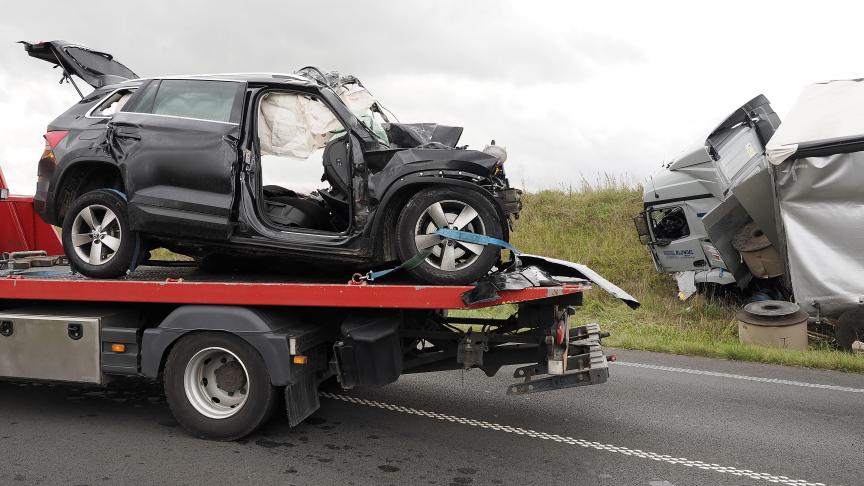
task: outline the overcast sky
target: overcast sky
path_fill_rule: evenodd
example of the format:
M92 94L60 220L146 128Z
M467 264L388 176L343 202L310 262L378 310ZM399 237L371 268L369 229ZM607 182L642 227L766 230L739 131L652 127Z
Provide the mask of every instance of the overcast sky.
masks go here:
M0 13L0 161L14 193L32 193L46 125L79 98L70 86L58 86L59 74L46 63L29 58L15 41L65 39L111 53L141 76L225 72L290 72L308 64L355 74L402 121L432 121L466 127L462 142L479 149L492 138L509 149L508 171L513 182L531 189L562 187L608 174L640 181L688 145L698 141L727 114L757 94L764 92L782 118L804 85L820 80L864 77L861 49L861 9L856 2L770 2L518 1L331 1L285 2L148 1L129 4L40 0L36 2L3 2Z

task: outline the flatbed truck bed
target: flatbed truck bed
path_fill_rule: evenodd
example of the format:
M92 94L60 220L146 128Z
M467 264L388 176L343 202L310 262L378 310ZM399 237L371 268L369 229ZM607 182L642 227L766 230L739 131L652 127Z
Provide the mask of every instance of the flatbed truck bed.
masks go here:
M267 274L217 274L200 272L194 268L168 268L141 266L127 278L115 280L96 280L73 274L68 266L36 267L0 277L0 296L5 299L61 301L188 304L370 308L391 309L474 309L582 293L592 288L586 283L574 283L556 287L537 287L501 292L501 298L471 306L464 303L461 296L472 290L473 286L441 286L412 283L358 283L325 278L311 279Z
M15 252L42 250L53 256L62 251L55 231L34 216L28 198L0 193L0 266L0 315L0 379L106 384L122 376L139 376L163 381L168 404L180 424L192 434L206 439L233 440L251 433L269 419L283 399L290 426L297 425L319 408L319 387L381 386L396 381L400 374L478 368L491 377L503 366L519 364L507 393L523 394L606 382L610 370L600 342L605 335L596 324L571 324L585 292L593 288L588 278L559 285L502 290L480 303L466 304L465 296L474 286L437 286L395 281L386 284L268 274L206 273L196 268L144 266L119 280L93 280L76 275L59 259L44 267L14 268ZM503 319L466 311L510 304L511 314ZM630 297L592 272L595 283L619 296ZM6 188L0 172L0 188Z

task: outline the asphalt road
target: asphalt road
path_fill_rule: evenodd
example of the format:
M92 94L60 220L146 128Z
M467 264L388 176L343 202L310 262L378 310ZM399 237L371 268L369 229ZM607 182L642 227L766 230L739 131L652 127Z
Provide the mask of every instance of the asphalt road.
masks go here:
M380 389L344 392L323 399L321 411L294 431L280 418L242 442L216 443L189 438L173 419L157 387L133 379L108 389L0 382L0 484L341 484L406 484L459 485L500 484L640 485L659 486L749 484L864 484L864 376L859 375L634 352L616 351L621 363L613 365L610 381L603 385L516 397L503 395L513 368L505 368L492 380L475 371L403 376L398 383Z

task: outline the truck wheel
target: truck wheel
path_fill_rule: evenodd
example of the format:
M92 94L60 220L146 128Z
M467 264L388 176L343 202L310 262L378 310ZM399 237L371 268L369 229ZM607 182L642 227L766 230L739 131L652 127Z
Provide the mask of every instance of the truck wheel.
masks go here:
M238 439L252 433L270 418L278 401L277 389L272 386L266 364L258 352L250 344L235 336L218 333L196 333L182 338L171 350L164 371L164 387L167 401L177 421L190 433L204 439L228 441Z
M397 222L396 245L399 258L404 262L415 256L419 252L432 247L432 253L420 265L408 270L414 276L429 283L457 285L470 283L485 275L498 260L500 255L500 247L461 242L444 238L435 233L440 227L481 234L500 239L503 235L503 226L493 205L486 197L474 191L449 188L432 188L423 190L411 198L401 213Z
M139 242L137 233L130 230L125 199L116 191L101 189L86 193L74 201L64 217L62 236L62 241L65 253L74 268L82 274L94 278L114 278L124 275L131 266Z
M845 312L840 317L835 332L835 338L838 346L845 351L853 351L852 345L856 341L860 341L864 342L864 309L856 309Z

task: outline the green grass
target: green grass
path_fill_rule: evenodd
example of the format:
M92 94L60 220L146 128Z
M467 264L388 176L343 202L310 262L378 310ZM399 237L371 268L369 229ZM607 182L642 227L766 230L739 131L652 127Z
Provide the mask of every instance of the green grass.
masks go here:
M187 256L174 253L164 248L158 248L151 251L151 259L159 261L192 261L193 259Z
M613 335L603 343L610 346L633 349L859 372L864 372L864 356L831 350L825 344L813 343L808 351L799 351L744 345L738 341L734 307L707 301L698 295L683 303L677 299L677 288L672 276L657 273L647 249L638 241L632 219L642 208L642 188L608 178L595 184L585 182L576 190L559 190L525 194L523 211L510 240L522 251L584 263L640 300L642 307L634 311L597 288L586 295L584 305L577 314L576 323L598 322Z

